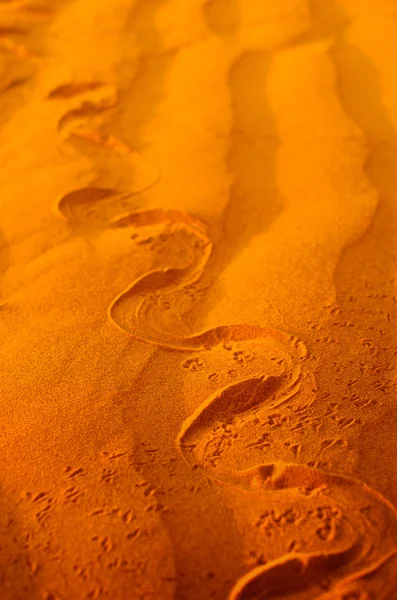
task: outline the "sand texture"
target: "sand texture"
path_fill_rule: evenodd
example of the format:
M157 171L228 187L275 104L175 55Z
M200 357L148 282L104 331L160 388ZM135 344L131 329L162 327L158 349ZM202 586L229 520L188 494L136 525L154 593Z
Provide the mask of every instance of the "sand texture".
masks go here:
M393 0L0 0L0 599L11 600L397 600L397 325L397 2Z

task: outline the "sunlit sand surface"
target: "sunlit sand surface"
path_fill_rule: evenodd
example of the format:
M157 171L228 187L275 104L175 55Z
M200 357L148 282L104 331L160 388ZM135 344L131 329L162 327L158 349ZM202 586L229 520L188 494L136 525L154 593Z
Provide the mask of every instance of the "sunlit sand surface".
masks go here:
M392 0L0 0L0 309L1 359L0 598L6 600L390 600L397 599L397 412L396 408L397 304L397 5Z

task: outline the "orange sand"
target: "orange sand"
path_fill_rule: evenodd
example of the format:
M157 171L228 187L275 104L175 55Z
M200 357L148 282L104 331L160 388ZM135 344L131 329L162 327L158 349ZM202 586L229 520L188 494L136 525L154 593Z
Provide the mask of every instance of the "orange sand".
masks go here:
M392 0L0 0L0 178L1 484L0 599L223 600L397 600L397 426L396 397L397 167L397 4Z

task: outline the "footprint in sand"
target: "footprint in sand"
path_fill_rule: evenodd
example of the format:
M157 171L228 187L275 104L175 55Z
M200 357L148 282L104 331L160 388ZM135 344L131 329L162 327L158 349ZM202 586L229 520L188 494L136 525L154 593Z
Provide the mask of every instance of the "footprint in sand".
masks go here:
M88 465L67 465L59 473L55 489L50 490L39 487L23 492L17 502L17 514L21 515L26 528L17 538L24 540L24 548L31 556L25 567L31 570L30 577L25 584L33 582L41 589L40 598L111 598L115 600L124 600L128 598L156 598L173 599L175 584L172 544L157 515L163 509L158 499L148 495L147 490L148 483L130 465L130 449L128 445L123 448L117 445L123 440L117 440L115 450L103 451ZM21 591L20 595L10 594L2 587L2 598L9 600L17 598L37 598ZM68 532L75 530L74 544L68 543ZM19 552L14 561L19 569L18 557L21 553L19 548L14 549ZM3 531L9 530L10 523L4 526ZM128 493L120 493L119 489L126 489Z

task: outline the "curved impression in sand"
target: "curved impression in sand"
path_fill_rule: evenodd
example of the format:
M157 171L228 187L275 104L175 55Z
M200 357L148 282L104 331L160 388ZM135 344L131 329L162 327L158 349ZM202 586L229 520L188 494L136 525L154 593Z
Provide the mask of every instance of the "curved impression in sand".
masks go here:
M125 228L135 241L141 231L146 231L146 241L160 261L160 265L137 279L114 299L108 311L109 319L126 334L152 344L183 352L207 352L218 348L227 353L234 343L248 342L265 349L264 363L267 355L276 360L277 368L259 373L252 370L251 375L224 386L207 399L182 425L177 442L183 457L192 467L205 470L206 475L226 485L249 491L249 502L259 522L258 529L268 532L275 528L277 534L275 538L264 536L262 543L271 544L281 553L265 564L250 571L236 583L230 594L230 600L243 600L291 597L295 599L367 598L373 589L379 594L379 581L385 581L384 590L376 597L387 600L396 588L393 573L397 565L397 514L394 508L378 493L359 481L305 466L278 461L246 470L218 467L222 461L223 443L230 444L225 433L226 428L237 424L256 411L263 410L268 414L287 402L290 408L301 409L300 391L307 381L314 385L304 366L306 352L303 343L291 336L271 328L243 324L222 326L195 334L172 333L162 328L164 310L176 313L183 329L183 313L185 296L202 285L206 266L211 256L212 247L207 228L199 219L179 210L136 210L111 221L109 228ZM263 511L263 506L277 506L275 511Z
M319 599L323 600L355 598L365 599L374 597L382 599L391 598L397 590L397 584L394 575L397 564L396 536L397 532L396 512L393 506L377 492L360 482L349 478L300 465L280 463L256 467L233 475L234 481L249 490L254 512L256 504L259 511L266 495L266 504L276 508L261 513L255 525L262 533L265 543L274 545L289 541L291 550L253 569L236 583L230 595L230 600L239 600L279 598Z
M136 211L113 221L110 226L115 228L130 227L137 231L144 227L150 228L150 242L157 238L156 254L169 260L165 266L159 266L135 281L115 299L109 308L108 314L113 323L120 329L138 339L177 350L190 351L208 350L222 343L251 340L269 336L280 343L290 343L293 338L280 331L254 325L242 325L222 326L196 334L188 335L176 335L163 330L160 326L164 308L183 314L184 300L201 287L204 269L211 256L212 248L205 225L200 220L180 211L167 211L154 209L150 211ZM297 346L295 350L298 358L303 358L305 353L304 345L296 341Z
M158 168L116 137L100 133L101 122L117 103L117 88L103 81L86 81L65 83L49 91L47 98L51 101L63 103L77 102L77 105L69 106L67 111L63 113L58 122L58 132L63 142L81 140L96 149L110 152L121 159L126 163L129 173L128 191L120 191L111 187L92 185L70 191L54 202L53 211L55 215L66 220L75 226L102 227L118 214L131 207L131 197L153 186L158 180L160 176ZM93 119L98 119L98 123L93 123Z
M286 594L295 598L327 598L332 593L343 599L349 593L364 593L374 587L373 578L386 581L397 565L397 512L382 496L360 482L349 478L294 464L280 463L259 466L247 471L225 470L217 468L226 436L217 440L214 432L225 424L232 424L259 407L265 406L269 414L282 404L295 402L305 377L303 361L305 356L303 344L276 330L255 326L237 325L220 327L194 335L176 336L153 326L160 321L162 309L160 303L164 298L175 308L186 287L199 283L204 267L210 256L210 241L205 239L204 227L187 215L173 211L138 211L114 222L112 226L142 227L163 225L178 236L183 228L193 241L196 235L196 260L184 267L161 267L141 277L115 299L109 309L109 316L116 326L135 338L177 350L202 351L232 342L263 339L264 344L271 340L273 353L277 347L283 355L283 371L275 376L264 373L237 381L219 390L204 402L182 425L177 442L186 461L196 468L204 468L207 475L229 483L258 490L265 503L285 508L287 519L294 520L295 530L289 537L301 551L286 553L263 566L255 569L238 582L230 595L231 599L283 598ZM385 588L384 599L395 590L395 584L391 579Z
M201 369L198 353L229 353L241 367L239 374L229 370L232 379L224 380L215 372L213 379L219 387L182 424L177 440L178 446L186 462L237 494L249 493L248 512L255 523L256 545L266 546L270 557L263 564L252 569L235 584L229 596L230 600L262 600L270 598L319 599L368 599L374 592L379 600L391 598L397 591L395 572L397 568L397 513L393 506L377 492L359 481L306 466L275 460L246 469L236 468L228 457L243 424L257 415L277 418L273 410L283 407L296 412L304 410L312 403L307 393L315 384L305 365L306 350L304 344L293 336L272 328L243 324L227 325L196 333L192 332L184 319L200 292L209 285L206 268L212 256L212 244L209 229L199 218L178 210L131 210L125 201L130 195L155 184L155 170L137 161L137 186L124 195L111 188L91 187L72 191L62 197L55 207L58 215L75 224L88 224L96 220L101 229L125 230L133 243L146 245L153 257L153 269L139 277L113 300L108 310L109 319L119 329L133 338L176 351L195 353L182 364L189 369ZM99 146L106 146L128 159L129 151L118 141L82 124L74 133ZM49 98L60 100L84 93L97 93L102 83L85 83L60 86L50 94ZM97 115L104 107L93 104L68 111L61 123ZM255 445L267 445L265 433Z

